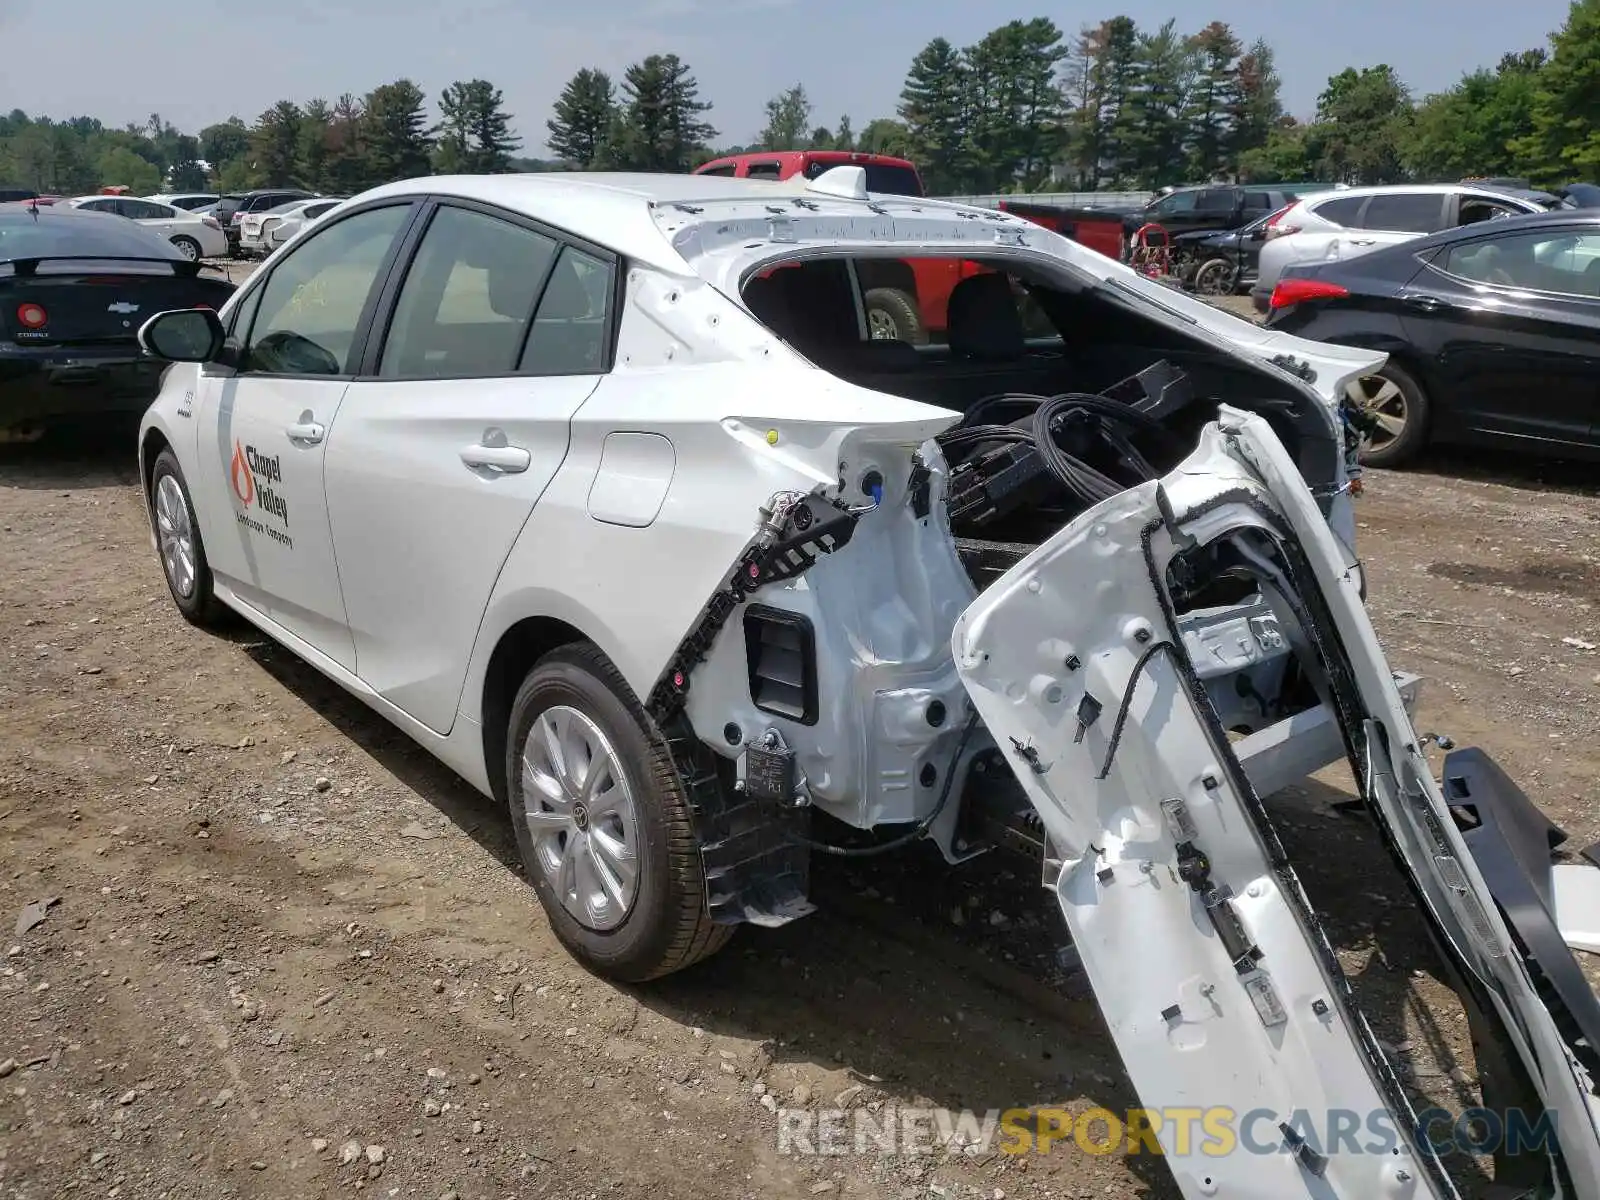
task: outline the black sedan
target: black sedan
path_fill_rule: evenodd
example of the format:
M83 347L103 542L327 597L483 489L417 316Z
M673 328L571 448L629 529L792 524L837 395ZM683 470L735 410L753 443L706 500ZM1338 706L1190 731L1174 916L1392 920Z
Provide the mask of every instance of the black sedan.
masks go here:
M1174 239L1192 265L1186 281L1196 294L1217 296L1231 295L1254 284L1258 274L1261 248L1265 241L1265 228L1273 213L1266 213L1238 229L1181 234Z
M1374 466L1395 466L1413 457L1429 441L1491 446L1567 458L1600 459L1600 211L1567 209L1472 224L1341 261L1299 265L1286 270L1272 295L1267 323L1271 328L1311 339L1384 351L1390 356L1385 366L1357 386L1371 426L1364 460Z
M31 440L53 419L113 412L141 412L155 396L166 364L144 357L135 337L144 319L166 309L204 306L219 310L235 289L225 278L203 276L201 264L185 259L165 239L122 217L32 204L0 205L0 440Z

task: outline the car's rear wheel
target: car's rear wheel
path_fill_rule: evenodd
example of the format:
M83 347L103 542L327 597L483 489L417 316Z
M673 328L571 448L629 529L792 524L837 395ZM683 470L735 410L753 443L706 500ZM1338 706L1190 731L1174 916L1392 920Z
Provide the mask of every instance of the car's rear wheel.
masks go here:
M1215 257L1202 262L1196 269L1192 281L1192 289L1197 295L1214 296L1231 295L1235 289L1237 274L1233 264L1225 258Z
M863 297L869 337L874 340L896 340L915 345L926 344L927 334L915 296L901 289L888 287L869 289Z
M225 617L225 609L214 596L212 575L209 568L199 527L184 477L176 457L169 447L158 454L152 469L150 496L150 506L163 573L176 606L187 620L202 627L214 627Z
M184 234L172 238L171 243L185 258L191 261L198 260L201 256L201 248L198 242Z
M1404 368L1391 361L1372 374L1362 377L1349 386L1351 399L1373 426L1363 442L1360 454L1363 464L1379 468L1396 467L1414 458L1426 443L1430 416L1428 400L1421 386Z
M510 812L523 862L557 937L578 958L605 976L634 983L672 973L713 953L728 941L732 927L712 923L707 909L703 869L684 786L669 749L614 666L595 647L578 643L550 652L533 667L517 693L509 719L506 772Z

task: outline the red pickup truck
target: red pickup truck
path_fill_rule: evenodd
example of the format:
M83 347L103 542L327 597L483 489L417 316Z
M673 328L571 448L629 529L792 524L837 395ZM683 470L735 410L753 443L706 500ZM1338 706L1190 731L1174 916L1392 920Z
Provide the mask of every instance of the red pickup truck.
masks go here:
M857 260L870 336L877 339L893 339L919 344L942 339L950 294L961 279L987 269L974 261L949 258L910 259L872 258ZM902 158L851 151L806 150L741 154L715 159L696 169L696 174L784 180L800 175L810 180L835 167L849 165L864 167L868 192L919 197L927 195L915 165ZM1122 222L1119 214L1004 201L999 207L1116 258L1122 253Z

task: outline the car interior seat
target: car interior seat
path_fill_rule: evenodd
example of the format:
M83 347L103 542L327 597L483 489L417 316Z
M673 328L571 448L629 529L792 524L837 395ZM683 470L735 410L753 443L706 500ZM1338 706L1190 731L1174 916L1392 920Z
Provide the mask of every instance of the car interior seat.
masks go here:
M989 362L1003 362L1022 358L1026 351L1026 341L1022 322L1008 276L998 272L984 272L961 280L952 291L948 302L947 335L951 352L959 357Z
M528 370L541 374L586 374L601 371L606 339L605 305L597 308L570 251L564 250L556 262L541 297L522 360Z

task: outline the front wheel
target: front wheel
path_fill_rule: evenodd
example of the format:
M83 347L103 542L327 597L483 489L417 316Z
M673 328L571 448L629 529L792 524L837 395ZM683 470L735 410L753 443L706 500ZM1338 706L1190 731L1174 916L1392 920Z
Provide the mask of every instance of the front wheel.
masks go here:
M1237 274L1233 266L1227 259L1218 257L1206 260L1195 269L1192 280L1192 288L1195 294L1205 296L1224 296L1231 295L1235 289Z
M164 576L175 604L185 619L200 627L215 627L224 620L225 610L214 595L212 579L199 527L181 468L172 449L164 448L158 455L152 469L150 493L150 509Z
M926 344L927 335L916 297L900 288L872 288L864 294L863 299L869 337L874 340L896 340L915 345Z
M728 941L732 927L712 923L706 904L706 883L683 784L669 750L614 666L594 647L580 644L560 648L543 657L528 674L514 701L509 721L506 769L510 812L523 863L557 937L575 956L601 974L624 982L639 982L675 972L713 953Z
M201 256L201 248L198 242L184 234L171 238L171 243L183 257L191 261L197 261Z

